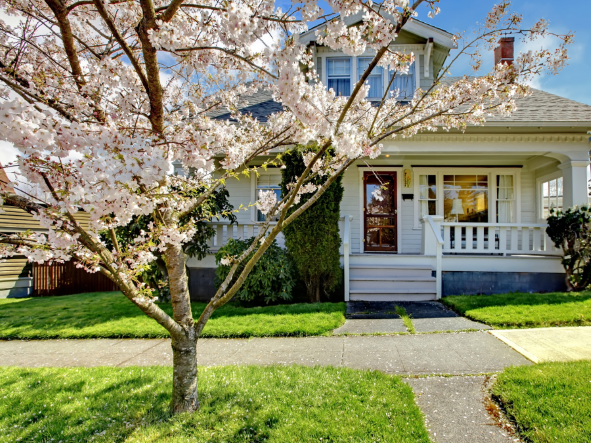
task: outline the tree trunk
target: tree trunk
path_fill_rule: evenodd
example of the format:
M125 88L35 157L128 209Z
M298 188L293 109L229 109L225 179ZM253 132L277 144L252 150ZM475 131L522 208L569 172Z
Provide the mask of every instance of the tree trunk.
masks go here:
M197 337L193 332L190 337L176 338L172 337L173 365L173 385L171 407L171 414L177 414L183 412L194 412L199 409L199 405L197 387L197 353L196 349L197 341Z
M313 277L308 277L305 281L306 286L307 290L308 299L310 303L315 303L320 301L320 278L317 276L311 276Z

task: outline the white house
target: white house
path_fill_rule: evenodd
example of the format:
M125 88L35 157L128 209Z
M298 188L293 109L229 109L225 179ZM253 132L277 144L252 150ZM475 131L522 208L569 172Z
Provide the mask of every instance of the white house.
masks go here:
M509 118L493 117L483 127L470 127L463 133L424 133L411 138L385 141L382 156L367 163L359 162L344 173L345 190L341 208L342 260L345 270L345 300L432 300L444 295L559 290L564 289L564 274L559 255L545 234L545 219L551 207L560 208L587 203L587 173L590 146L587 131L591 129L591 106L535 89L532 96L518 100L518 110ZM408 75L399 77L394 86L411 95L417 86L428 87L454 47L451 34L414 19L396 39L395 49L415 52L416 62ZM312 47L322 82L346 96L369 61L365 56L351 57L315 43L315 28L301 35L300 40ZM264 172L259 179L229 181L227 185L233 205L256 201L257 188L277 189L281 178L279 169ZM247 237L256 232L260 217L254 208L238 214L238 225L216 224L217 234L211 245L214 251L230 237ZM200 279L200 296L212 294L211 276L215 265L212 255L201 261L190 259L191 276ZM261 92L251 97L244 110L265 121L265 116L282 108L267 93ZM370 96L381 97L390 80L389 73L379 70L370 77ZM390 183L389 193L382 203L374 201L371 192L378 183L372 173L378 173L384 181ZM503 38L495 54L496 60L513 58L513 38Z

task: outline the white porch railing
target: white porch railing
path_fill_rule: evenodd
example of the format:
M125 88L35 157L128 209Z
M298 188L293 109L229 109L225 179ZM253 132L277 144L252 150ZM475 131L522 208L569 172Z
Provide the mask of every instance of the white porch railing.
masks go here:
M546 233L546 224L483 223L469 223L443 222L441 226L443 237L443 253L480 254L525 255L560 255L560 250L556 248Z

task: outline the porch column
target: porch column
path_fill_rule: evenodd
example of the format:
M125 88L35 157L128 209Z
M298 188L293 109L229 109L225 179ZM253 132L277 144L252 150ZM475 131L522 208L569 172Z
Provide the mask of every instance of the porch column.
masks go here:
M558 166L563 172L563 209L577 205L588 205L589 203L587 185L587 169L590 161L580 161L573 160L562 163Z
M436 236L426 218L426 217L421 218L422 228L421 251L421 255L436 256L437 252L437 240ZM441 229L441 224L443 221L443 216L429 216L433 219L436 229Z

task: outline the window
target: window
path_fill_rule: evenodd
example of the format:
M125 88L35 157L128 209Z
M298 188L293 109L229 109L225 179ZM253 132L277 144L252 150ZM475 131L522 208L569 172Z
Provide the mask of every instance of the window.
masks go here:
M390 71L389 80L390 82L395 72L397 73L390 87L390 91L394 93L398 90L398 101L409 101L413 98L415 90L416 85L415 78L415 62L409 68L408 74L401 74L400 72Z
M436 215L437 209L437 196L436 175L419 175L419 211L420 219L426 215Z
M269 173L262 173L257 179L256 192L255 196L255 200L258 200L259 196L259 191L264 190L264 191L273 190L276 195L278 200L282 199L281 198L281 189L280 185L281 179L281 173L279 172L272 171ZM256 212L256 221L260 222L264 222L266 220L266 216L257 209Z
M550 214L550 209L562 210L563 206L563 178L560 177L549 181L542 183L542 216L545 220Z
M444 219L449 222L482 223L488 223L488 175L443 175L444 199Z
M369 84L370 88L368 96L368 99L381 99L383 96L383 67L376 66L372 71L366 81ZM358 67L357 71L359 80L363 74L367 69L369 65L373 59L372 57L367 58L358 58Z
M515 222L515 198L514 175L497 175L497 203L496 207L497 215L497 222L502 223L511 223Z
M334 90L337 96L350 96L351 80L351 58L327 58L327 68L328 88Z

